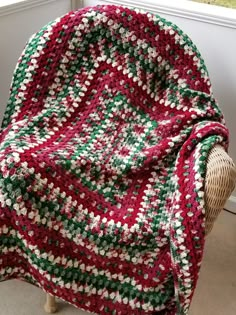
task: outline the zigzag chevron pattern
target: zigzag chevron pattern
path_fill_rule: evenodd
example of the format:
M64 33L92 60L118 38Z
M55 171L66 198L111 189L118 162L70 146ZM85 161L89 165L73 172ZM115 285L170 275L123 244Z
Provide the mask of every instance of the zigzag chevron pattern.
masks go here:
M0 280L19 278L32 283L82 309L98 314L126 315L147 314L187 314L197 281L204 244L204 177L208 152L217 142L227 147L228 133L222 114L213 98L207 69L197 49L190 39L175 25L158 16L136 10L114 6L96 6L69 13L44 27L29 40L20 58L14 74L9 100L2 125L0 155Z

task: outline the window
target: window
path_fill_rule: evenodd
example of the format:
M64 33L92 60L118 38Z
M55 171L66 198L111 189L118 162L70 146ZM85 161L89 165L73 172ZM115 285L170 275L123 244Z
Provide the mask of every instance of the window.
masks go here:
M230 8L232 8L236 9L236 1L234 0L192 0L192 1L204 3L209 4L222 6Z

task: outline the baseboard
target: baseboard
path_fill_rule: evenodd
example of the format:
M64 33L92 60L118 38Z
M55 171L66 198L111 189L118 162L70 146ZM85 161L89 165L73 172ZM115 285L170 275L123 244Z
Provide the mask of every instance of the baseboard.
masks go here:
M228 200L225 206L226 209L231 211L235 213L236 215L236 198L235 196L231 196Z

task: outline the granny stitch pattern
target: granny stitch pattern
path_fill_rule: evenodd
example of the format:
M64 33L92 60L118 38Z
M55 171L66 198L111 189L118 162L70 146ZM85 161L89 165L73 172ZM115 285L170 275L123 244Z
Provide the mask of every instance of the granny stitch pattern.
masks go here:
M206 67L195 45L178 27L160 17L134 9L112 6L96 6L69 13L44 27L30 39L19 61L14 74L11 91L2 126L0 152L0 281L18 277L32 283L82 309L101 315L110 314L115 315L157 314L162 311L169 315L187 314L198 276L204 245L204 180L208 152L217 142L228 148L228 132L221 113L213 97Z

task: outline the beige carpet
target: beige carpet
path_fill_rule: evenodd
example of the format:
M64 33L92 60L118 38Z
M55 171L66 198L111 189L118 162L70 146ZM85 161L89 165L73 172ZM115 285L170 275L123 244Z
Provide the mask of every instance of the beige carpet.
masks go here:
M212 232L208 238L205 250L205 254L197 289L193 301L189 315L236 315L236 216L230 214L225 212L222 212ZM16 280L0 283L0 315L41 315L45 314L43 309L44 299L45 297L41 290L23 282ZM87 315L88 313L79 310L63 302L59 302L59 314L64 315Z

